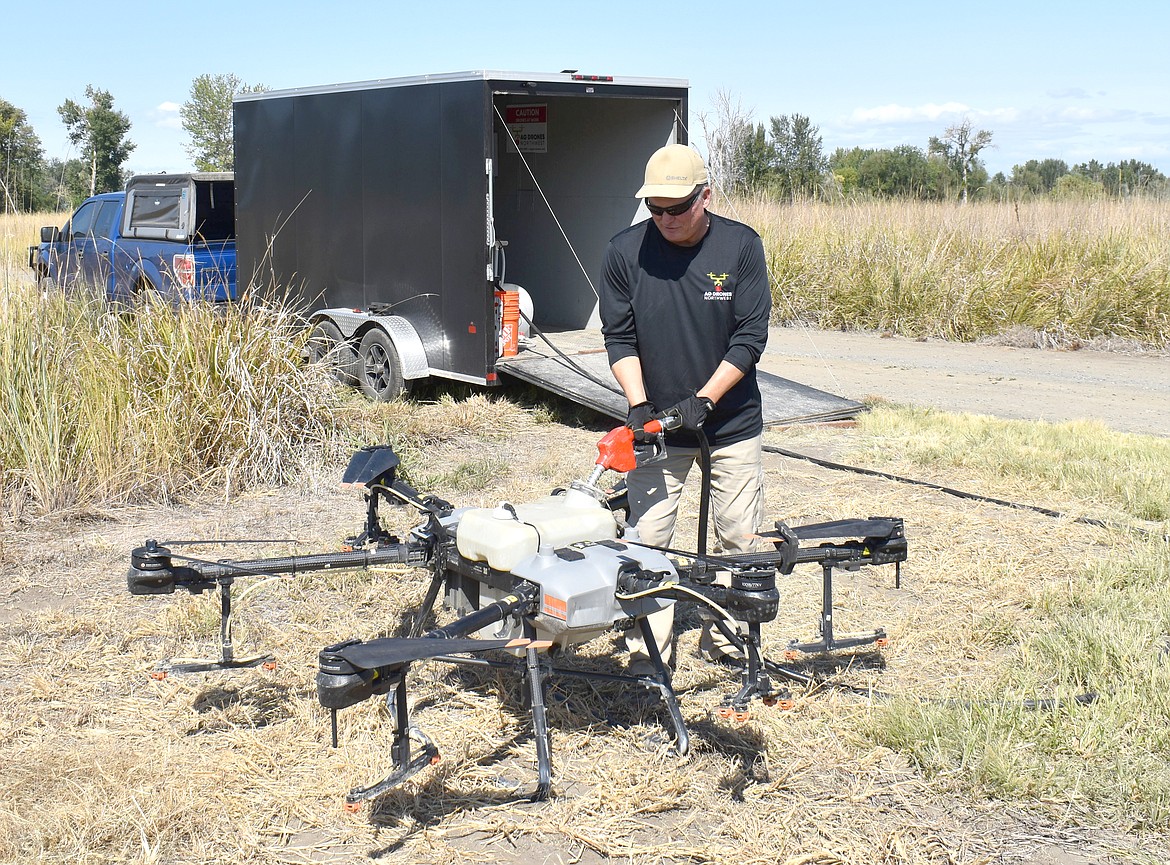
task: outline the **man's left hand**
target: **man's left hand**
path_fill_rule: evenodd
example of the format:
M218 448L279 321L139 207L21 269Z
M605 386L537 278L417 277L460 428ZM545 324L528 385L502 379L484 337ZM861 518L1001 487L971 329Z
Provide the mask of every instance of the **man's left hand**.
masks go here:
M667 414L676 414L679 419L681 428L692 431L697 431L701 429L708 416L715 409L715 404L707 397L696 395L683 401Z

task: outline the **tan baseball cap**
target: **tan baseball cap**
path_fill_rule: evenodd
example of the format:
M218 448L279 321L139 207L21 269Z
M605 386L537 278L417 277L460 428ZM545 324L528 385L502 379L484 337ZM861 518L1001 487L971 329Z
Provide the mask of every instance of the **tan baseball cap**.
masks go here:
M684 198L690 195L698 185L708 183L707 169L700 155L688 146L680 144L669 144L656 151L647 162L644 185L635 193L637 198Z

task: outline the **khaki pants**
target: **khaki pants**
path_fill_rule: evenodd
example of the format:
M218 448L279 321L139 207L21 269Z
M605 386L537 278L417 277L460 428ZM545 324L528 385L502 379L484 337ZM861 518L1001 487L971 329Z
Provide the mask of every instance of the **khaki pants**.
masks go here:
M762 436L711 450L711 483L710 520L714 526L719 551L730 553L751 551L756 541L751 536L757 532L763 519ZM630 522L637 530L639 539L646 544L692 550L697 546L693 539L672 540L682 490L692 467L701 475L699 448L670 448L666 459L630 471L626 477L630 509ZM647 617L663 660L669 666L673 666L673 610L672 606ZM700 651L708 655L718 655L731 649L724 637L709 624L704 624L700 639ZM636 629L625 632L631 663L648 658L644 641Z

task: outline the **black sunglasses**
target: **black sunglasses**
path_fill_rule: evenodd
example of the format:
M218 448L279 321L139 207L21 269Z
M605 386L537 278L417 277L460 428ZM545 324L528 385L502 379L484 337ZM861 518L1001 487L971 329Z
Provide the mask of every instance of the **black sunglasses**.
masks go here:
M705 187L700 185L690 197L683 202L669 207L661 207L651 204L648 199L645 202L647 208L653 216L657 216L668 215L674 217L680 216L690 210L698 198L702 193Z

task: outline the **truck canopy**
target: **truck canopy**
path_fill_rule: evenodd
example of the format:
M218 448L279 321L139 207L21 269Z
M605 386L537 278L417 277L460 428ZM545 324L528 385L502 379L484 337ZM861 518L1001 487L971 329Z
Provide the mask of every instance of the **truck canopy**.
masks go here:
M213 242L235 239L235 190L233 173L208 173L139 175L131 179L127 189L122 228L122 237L190 242Z

